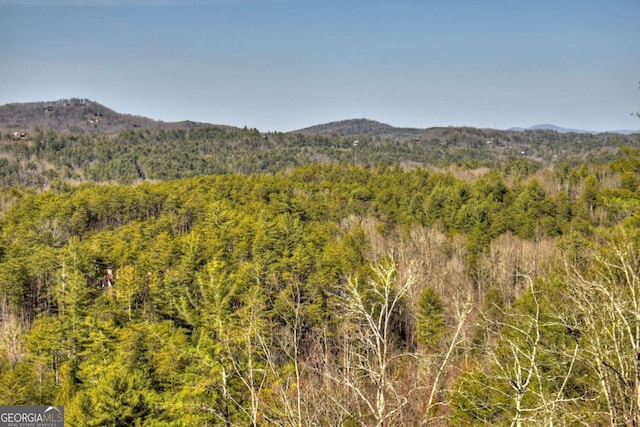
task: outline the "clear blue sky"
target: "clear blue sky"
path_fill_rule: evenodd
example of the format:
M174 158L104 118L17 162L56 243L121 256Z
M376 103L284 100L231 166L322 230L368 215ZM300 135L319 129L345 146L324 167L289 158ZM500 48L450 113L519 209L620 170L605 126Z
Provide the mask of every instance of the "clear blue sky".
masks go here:
M521 0L295 0L0 0L0 104L77 97L93 99L121 112L143 115L166 121L189 120L284 131L336 120L365 117L398 126L424 127L458 125L505 128L546 123L591 130L639 129L640 119L630 114L640 109L640 0Z

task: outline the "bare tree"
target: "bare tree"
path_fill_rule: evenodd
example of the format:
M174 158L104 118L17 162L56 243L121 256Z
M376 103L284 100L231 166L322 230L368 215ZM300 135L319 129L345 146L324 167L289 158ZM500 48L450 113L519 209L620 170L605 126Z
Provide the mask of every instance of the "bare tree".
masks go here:
M279 412L272 415L270 421L275 424L282 424L294 427L301 427L307 424L303 413L305 404L302 395L302 378L304 365L301 360L301 341L305 318L300 282L294 282L284 289L278 298L279 305L274 310L277 320L283 324L270 340L265 333L260 338L263 352L266 357L267 367L273 379L271 392Z
M23 344L23 335L27 332L29 325L24 316L19 316L12 311L4 295L0 303L0 357L4 355L12 366L25 356L26 351Z
M451 326L452 330L444 355L440 358L439 362L428 355L421 355L421 359L435 365L436 369L432 379L428 394L427 403L423 413L421 425L426 427L432 420L434 411L439 402L437 398L438 393L442 392L442 383L445 376L447 368L451 365L456 351L459 350L461 345L465 339L464 334L464 329L466 325L473 308L473 299L469 292L464 301L456 301L455 307L455 323Z
M365 288L356 278L349 278L345 286L343 294L339 296L341 308L345 317L344 344L339 369L334 373L328 373L336 383L343 384L350 392L355 399L351 406L344 405L344 410L359 422L378 427L392 425L408 402L406 393L401 393L400 388L395 371L403 358L415 356L411 353L398 351L394 319L403 299L413 284L413 278L407 279L404 283L396 284L396 265L389 259L373 266L373 277Z
M637 236L631 236L623 230L619 234L592 254L593 263L591 268L583 272L569 265L568 272L571 276L570 286L567 287L567 295L571 300L575 308L578 325L585 343L586 358L598 378L602 393L606 400L609 422L614 425L640 426L640 257Z
M503 314L495 319L485 319L495 324L488 330L492 336L486 350L486 357L475 370L460 381L455 392L464 411L472 418L488 424L508 424L515 427L526 425L554 425L575 422L585 422L584 408L579 405L588 399L573 390L569 392L568 385L572 380L581 349L579 341L573 331L573 324L565 319L544 298L543 292L529 274L521 274L528 284L528 290L513 308L507 310L496 307Z
M248 405L238 405L239 409L247 416L252 427L260 425L264 412L263 393L268 384L269 376L267 348L264 341L267 334L268 322L264 313L264 304L262 290L258 284L248 289L244 298L244 305L238 312L238 326L228 324L229 328L233 327L235 331L235 341L226 341L226 350L230 361L233 367L233 374L241 381L248 393Z

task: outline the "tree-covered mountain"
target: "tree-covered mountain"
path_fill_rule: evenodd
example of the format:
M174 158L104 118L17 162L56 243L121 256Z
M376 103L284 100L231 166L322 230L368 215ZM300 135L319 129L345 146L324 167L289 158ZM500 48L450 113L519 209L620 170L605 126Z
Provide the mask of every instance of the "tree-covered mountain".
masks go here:
M97 102L82 98L73 98L42 102L14 103L0 106L0 130L11 133L15 132L28 134L37 129L77 135L93 134L113 135L129 129L168 130L197 126L196 122L187 122L169 123L153 120L145 117L119 113Z
M559 133L568 133L591 134L604 133L625 134L623 135L639 134L640 130L612 130L608 132L598 132L589 130L579 129L574 129L566 128L559 126L551 124L539 124L528 127L527 130L551 130L555 131ZM526 128L519 127L514 127L507 130L522 131Z
M307 135L330 135L353 136L360 136L364 135L373 136L387 136L389 137L405 135L412 136L419 133L420 129L408 128L398 128L377 121L366 119L352 119L317 125L294 131L292 132Z
M465 168L489 167L516 174L526 174L547 165L567 163L573 165L590 158L603 160L619 157L619 147L639 145L638 137L609 134L563 134L547 130L518 132L468 128L404 129L362 119L329 124L289 133L270 132L190 122L164 123L140 117L120 114L91 101L81 100L67 100L54 103L12 104L0 107L0 149L0 184L4 187L29 187L46 188L54 181L131 183L149 180L153 181L221 173L272 173L305 164L357 164L367 166L400 164L404 167L446 167L453 164Z

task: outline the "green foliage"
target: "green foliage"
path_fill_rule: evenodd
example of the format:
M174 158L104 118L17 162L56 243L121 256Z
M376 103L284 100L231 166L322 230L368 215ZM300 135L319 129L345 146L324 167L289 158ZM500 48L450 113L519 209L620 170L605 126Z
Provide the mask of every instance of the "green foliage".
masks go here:
M410 425L428 424L431 414L450 418L453 424L508 424L517 419L571 424L574 420L601 423L606 407L595 366L585 337L602 338L607 352L616 347L613 338L634 317L628 302L614 329L605 322L616 310L577 312L566 292L574 284L605 282L617 292L625 279L614 266L616 250L602 251L599 262L590 252L603 246L610 227L623 227L632 242L640 220L637 189L640 173L631 165L619 161L610 165L570 167L532 179L515 179L494 170L473 179L461 179L467 171L433 173L423 169L406 170L381 164L375 168L312 164L271 175L215 175L133 185L68 184L60 180L47 192L9 190L1 197L0 238L0 400L9 404L64 404L71 425L335 425L389 418ZM139 153L150 142L191 142L195 151L213 155L207 141L230 134L258 152L274 142L253 132L203 128L174 133L132 132L118 136L149 176L148 159ZM42 134L31 149L39 152L77 150L89 139ZM557 245L571 271L587 280L568 283L569 273L553 271L555 258L544 253ZM476 301L467 326L452 334L466 299ZM522 251L497 238L507 231L521 238ZM447 397L439 390L424 392L437 382L455 392ZM595 312L601 317L587 333L583 322ZM589 300L606 302L605 293L590 290ZM400 284L422 283L420 294ZM534 415L517 418L517 404ZM626 387L610 385L621 401ZM620 293L620 301L633 301L631 290ZM593 408L600 412L591 416L576 416ZM313 143L329 145L329 140L317 137ZM613 249L626 239L617 236ZM433 397L432 408L421 407ZM612 380L612 369L602 378Z
M416 330L418 342L422 343L429 348L433 348L437 345L438 341L445 331L446 326L445 321L445 307L442 300L433 288L427 286L420 295L417 305L417 326Z
M169 180L216 174L240 173L245 174L266 173L270 174L314 163L353 165L353 136L304 135L299 133L261 133L256 130L197 124L186 122L183 128L149 130L129 129L114 135L91 132L80 135L35 129L25 140L3 142L0 146L0 185L6 189L15 187L60 188L60 183L72 181L130 184L144 181ZM591 135L560 134L547 131L508 132L467 128L426 129L423 133L391 135L359 135L358 164L389 166L401 164L444 167L455 165L464 169L484 167L494 167L510 177L523 178L539 170L541 166L559 162L575 164L589 155L599 162L605 157L620 160L620 168L633 168L634 160L621 160L632 152L630 147L616 152L612 136L607 134ZM617 136L624 144L637 146L637 140L632 136ZM112 116L108 121L123 120Z

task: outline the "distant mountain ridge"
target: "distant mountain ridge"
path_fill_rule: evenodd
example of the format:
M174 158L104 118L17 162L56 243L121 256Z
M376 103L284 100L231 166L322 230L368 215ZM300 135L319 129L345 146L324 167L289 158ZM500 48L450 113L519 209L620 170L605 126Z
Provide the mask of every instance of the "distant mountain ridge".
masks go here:
M15 132L30 130L36 128L74 134L89 134L94 133L115 134L128 129L170 130L204 126L217 126L230 129L234 126L194 122L193 121L167 122L155 120L142 116L119 113L97 102L83 98L60 99L62 100L4 104L0 106L0 130ZM432 134L441 134L444 129L452 129L455 127L410 128L397 127L377 121L364 118L359 118L320 124L289 132L291 134L337 136L347 137L360 135L407 139L415 138L419 135ZM640 133L640 130L619 130L603 132L564 128L551 124L539 124L527 128L515 127L505 130L514 132L532 130L554 131L560 133L583 133L587 134L614 133L628 135Z
M350 120L336 121L313 126L289 132L292 133L298 133L306 135L328 135L351 136L362 135L388 137L392 136L397 137L414 137L418 135L433 134L433 133L440 134L447 129L475 129L477 128L459 127L406 128L396 127L373 120L365 119L348 119ZM627 135L640 134L640 130L617 130L600 132L585 130L565 128L551 124L539 124L527 128L517 127L513 127L506 130L498 130L501 132L522 132L527 130L534 131L551 131L561 133L573 133L597 135L598 134L618 134ZM486 129L484 130L491 131L496 129Z
M167 123L143 117L118 113L94 101L75 98L61 101L0 105L0 188L21 187L46 188L58 179L73 182L115 182L127 184L150 180L154 181L215 174L238 173L275 173L306 164L398 165L409 168L434 166L439 168L455 165L465 168L512 168L529 173L540 167L565 162L572 163L590 159L611 159L618 155L621 146L640 147L640 138L634 135L561 133L555 130L538 129L521 132L469 127L400 128L369 119L353 119L328 123L290 132L260 132L256 129L243 128L186 121Z
M399 128L370 119L361 118L359 119L352 119L332 122L316 125L298 130L293 131L290 133L298 133L306 135L324 135L337 134L342 136L357 135L376 135L401 132L409 132L418 131L418 129L408 128Z
M368 135L388 136L392 134L395 135L414 135L434 129L447 129L443 127L427 128L423 129L419 128L402 128L372 120L361 118L330 122L301 129L289 133L300 133L306 135L336 135L345 136ZM528 128L516 127L509 128L505 131L519 132L527 130L552 131L560 133L602 134L607 133L630 135L640 133L640 130L616 130L599 132L595 131L565 128L551 124L539 124Z
M530 126L529 128L513 127L506 130L511 131L539 130L551 130L560 133L577 133L590 134L609 133L629 135L633 134L640 133L640 130L619 130L603 131L603 132L588 130L566 128L558 126L551 124L537 124L539 125Z
M19 131L25 131L37 128L65 133L78 134L88 134L92 133L113 134L129 129L163 129L167 130L202 125L204 124L187 121L183 122L163 122L141 116L119 113L97 102L82 98L71 98L52 101L47 101L7 104L0 106L0 130Z

